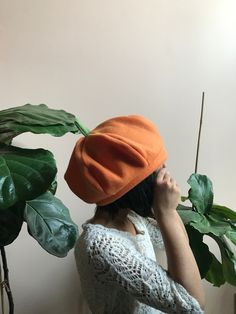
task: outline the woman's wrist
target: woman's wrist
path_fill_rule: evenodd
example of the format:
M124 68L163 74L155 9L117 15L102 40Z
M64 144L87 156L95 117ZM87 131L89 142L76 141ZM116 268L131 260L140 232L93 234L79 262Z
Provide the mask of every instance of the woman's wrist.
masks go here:
M179 219L179 216L176 210L177 209L172 209L174 210L158 210L154 211L154 213L155 217L159 224L160 223L164 223L169 222L171 223L173 220L173 222Z
M161 232L165 230L164 229L169 228L171 229L177 227L175 226L180 225L186 238L187 238L187 241L189 241L187 233L184 225L177 211L175 210L168 212L160 212L154 215L158 223Z

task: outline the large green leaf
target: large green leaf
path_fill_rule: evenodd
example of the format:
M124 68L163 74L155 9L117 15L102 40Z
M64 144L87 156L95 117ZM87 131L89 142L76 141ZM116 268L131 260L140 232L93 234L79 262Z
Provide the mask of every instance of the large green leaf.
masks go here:
M222 265L215 256L211 253L212 255L212 262L208 271L205 277L205 279L214 285L214 286L219 287L225 283L225 279L224 277Z
M212 209L211 207L210 213L213 213L219 216L223 220L227 220L225 221L231 220L231 222L236 223L236 211L232 210L227 207L215 204L213 204Z
M0 111L0 142L9 143L13 137L25 132L30 132L38 134L41 133L46 133L50 134L54 136L63 136L65 133L70 132L74 133L78 132L77 120L75 116L63 110L57 110L48 108L45 104L36 105L26 104L27 105L15 107Z
M204 234L212 233L218 236L222 236L222 235L226 234L226 232L231 230L231 225L227 222L221 220L219 216L213 214L211 215L205 215L198 213L194 211L189 207L184 206L182 205L178 205L177 210L182 220L185 225L190 225L192 226L201 233Z
M212 262L212 255L208 247L203 241L203 235L192 227L188 225L187 224L186 229L188 234L190 246L192 250L196 260L201 276L201 278L204 278L210 268L210 266Z
M27 223L30 233L47 252L54 255L59 257L63 257L67 255L68 251L74 246L77 236L78 229L71 219L68 210L63 203L49 192L46 193L33 200L26 202L25 215L25 219Z
M236 245L236 227L232 228L234 227L231 227L231 230L227 231L226 234L227 238L235 245Z
M14 241L17 237L21 229L23 222L23 215L25 204L25 202L20 202L9 208L0 211L0 246L4 246L8 245Z
M188 180L189 185L190 184L191 188L189 191L189 198L197 212L201 213L202 214L206 213L211 209L213 201L213 196L212 183L208 177L204 175L196 174L192 174Z
M213 235L209 235L216 241L219 246L221 254L222 261L222 265L224 277L227 282L234 286L236 286L236 258L234 254L228 244L225 238L223 237L217 237Z
M179 204L177 208L177 211L180 216L182 220L185 225L190 223L191 222L198 222L200 223L202 218L200 214L196 212L193 211L191 207L189 207Z
M44 193L53 181L57 171L55 161L51 152L43 149L24 149L17 147L0 144L0 210L14 205L17 202L21 200L30 200Z
M198 230L200 233L204 234L208 234L210 232L210 228L211 228L210 224L208 220L204 215L200 214L199 213L200 219L197 221L190 222L190 225L194 227L194 229Z
M201 219L198 221L194 221L189 224L195 228L195 229L204 234L207 234L212 233L217 236L221 236L225 234L226 234L227 231L231 230L231 226L227 223L223 221L216 219L215 216L206 215L208 216L202 215L200 214Z

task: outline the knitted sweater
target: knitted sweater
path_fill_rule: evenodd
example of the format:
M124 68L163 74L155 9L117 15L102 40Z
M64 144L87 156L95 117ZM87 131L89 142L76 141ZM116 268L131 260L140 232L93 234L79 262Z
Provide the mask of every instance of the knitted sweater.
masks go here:
M84 296L92 313L97 314L146 314L169 313L177 313L196 314L203 313L197 301L186 291L184 287L174 281L169 277L167 272L156 261L154 248L161 248L163 245L162 237L155 220L141 217L133 212L131 212L128 217L135 227L139 234L134 236L127 232L105 227L101 225L87 223L83 225L83 232L77 242L75 250L75 256Z

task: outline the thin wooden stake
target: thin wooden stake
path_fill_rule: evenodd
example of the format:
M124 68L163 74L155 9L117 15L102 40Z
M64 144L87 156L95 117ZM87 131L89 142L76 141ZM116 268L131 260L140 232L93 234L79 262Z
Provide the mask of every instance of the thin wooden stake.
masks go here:
M200 146L201 133L203 117L204 103L205 93L203 90L202 94L201 111L199 127L198 138L197 144L197 148L195 164L195 174L197 173L198 167L199 150Z
M4 314L5 314L4 305L4 284L2 276L2 271L1 262L0 265L0 286L1 302L1 313Z

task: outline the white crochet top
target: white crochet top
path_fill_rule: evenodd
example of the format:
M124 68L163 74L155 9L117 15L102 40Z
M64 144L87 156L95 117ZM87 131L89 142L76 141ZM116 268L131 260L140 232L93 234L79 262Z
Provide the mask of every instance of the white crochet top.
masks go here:
M105 227L101 225L87 223L83 225L83 232L76 243L75 254L76 262L80 277L83 294L92 313L97 314L131 314L184 313L188 314L192 313L196 314L203 313L197 301L186 291L184 287L172 280L168 275L167 271L162 268L156 261L154 247L159 248L163 247L162 236L155 220L141 217L132 211L128 216L138 232L135 236L127 232Z

